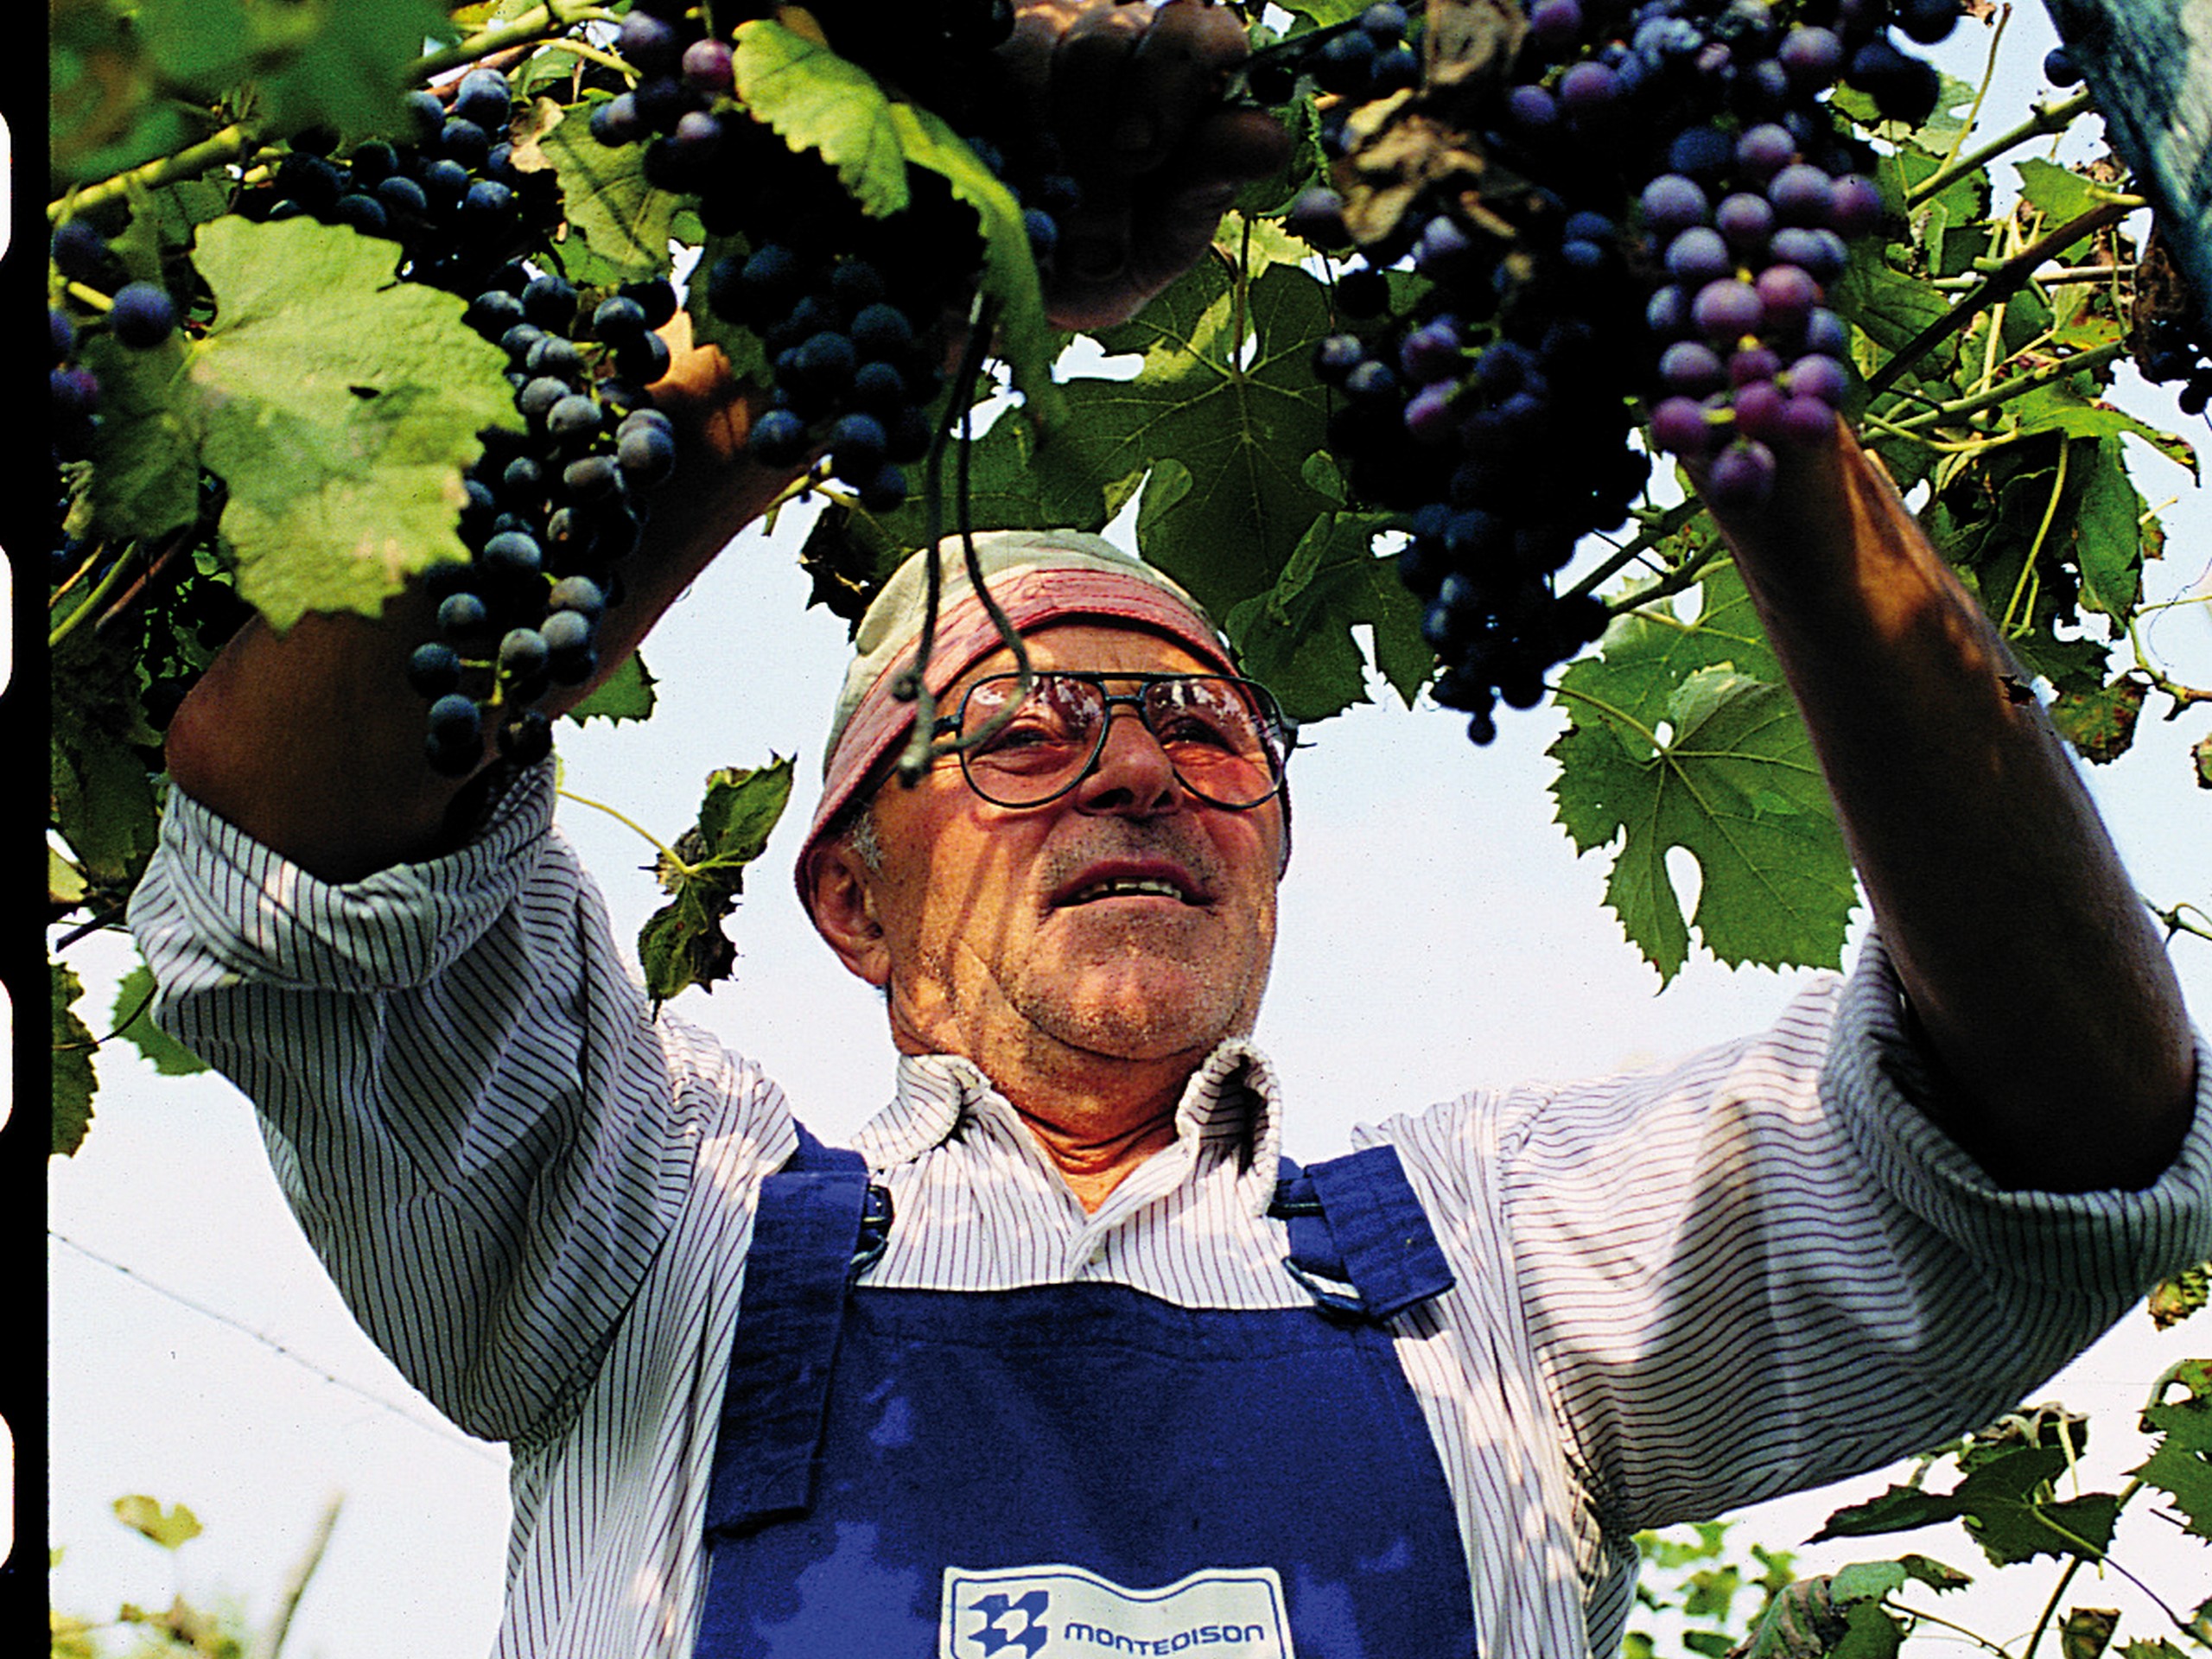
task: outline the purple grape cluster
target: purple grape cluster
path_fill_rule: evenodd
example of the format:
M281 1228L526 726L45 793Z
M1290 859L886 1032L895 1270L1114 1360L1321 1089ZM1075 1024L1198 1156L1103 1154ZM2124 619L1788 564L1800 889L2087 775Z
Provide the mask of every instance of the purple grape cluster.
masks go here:
M616 45L639 78L635 86L598 105L589 120L593 135L610 147L644 143L645 174L657 186L692 197L709 233L745 237L746 251L722 255L709 270L705 296L715 315L760 337L773 372L772 406L753 424L749 450L766 465L795 467L818 448L868 510L895 510L909 493L906 467L927 454L938 426L932 410L944 391L943 317L971 296L983 251L973 216L932 174L912 171L910 206L881 219L861 213L816 153L794 151L732 104L734 47L680 0L639 0L626 18ZM1006 124L1008 99L988 97L989 52L1010 33L1014 14L1006 2L895 8L851 0L814 9L833 47L856 62L918 92L965 136L979 157L1022 201L1030 245L1041 270L1050 270L1060 218L1077 200L1073 181L1058 170L1049 137ZM744 20L742 8L715 15L724 30Z
M487 732L504 757L524 765L550 752L551 723L539 704L555 687L580 685L596 671L599 620L620 594L620 565L641 537L648 495L675 471L675 429L645 390L668 372L671 353L656 331L675 315L677 296L667 281L650 280L587 293L531 261L562 215L541 175L520 175L512 165L512 88L501 73L478 67L444 91L412 93L408 111L415 142L366 141L342 157L314 139L296 147L244 207L265 219L306 215L397 243L399 275L466 297L465 321L502 350L524 431L487 430L481 455L463 473L467 498L457 526L469 559L433 568L424 580L438 602L437 635L411 654L407 678L429 705L425 752L434 768L461 776L480 762Z
M541 759L551 747L550 720L537 704L554 687L581 685L596 671L599 620L620 594L620 568L643 534L645 496L672 476L678 458L674 428L643 389L666 372L668 348L653 331L674 316L677 297L665 281L628 284L582 313L579 291L563 278L512 263L469 305L467 320L505 353L524 432L486 431L483 454L463 477L467 497L458 526L471 560L431 569L426 582L438 601L438 638L418 647L408 664L409 683L430 702L427 752L433 767L458 776L480 760L487 720L502 755L521 765Z
M1885 120L1924 122L1940 95L1937 73L1908 48L1941 41L1957 22L1961 0L1534 0L1513 71L1473 108L1466 142L1526 187L1485 190L1478 213L1454 194L1433 190L1351 257L1335 293L1341 330L1318 348L1316 372L1338 396L1328 436L1356 496L1407 515L1400 565L1442 664L1433 695L1468 714L1475 741L1494 736L1496 703L1529 707L1543 696L1546 674L1603 630L1605 607L1560 576L1582 536L1623 526L1648 480L1650 454L1664 450L1696 465L1715 499L1754 504L1772 490L1777 447L1827 442L1851 385L1845 326L1825 302L1855 238L1878 226L1883 211L1866 146L1835 121L1829 102L1839 84L1864 94ZM1351 251L1343 197L1321 187L1293 204L1289 226L1325 251ZM1344 156L1351 116L1395 81L1344 72L1344 91L1323 105L1323 150ZM1366 33L1380 6L1332 41Z

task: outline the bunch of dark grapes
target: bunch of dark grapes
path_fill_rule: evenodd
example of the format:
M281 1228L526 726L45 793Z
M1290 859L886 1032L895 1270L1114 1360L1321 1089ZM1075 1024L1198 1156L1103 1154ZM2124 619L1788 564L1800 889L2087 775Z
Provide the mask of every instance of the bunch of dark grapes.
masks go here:
M675 430L645 390L669 369L669 349L655 331L674 316L677 298L665 281L629 283L593 302L556 271L536 269L521 255L543 243L561 218L543 175L519 175L511 162L512 88L503 73L480 67L461 78L446 99L425 91L410 99L415 143L365 143L341 159L313 143L294 149L247 206L269 219L303 213L399 243L399 276L464 296L468 324L504 352L524 432L486 431L482 455L466 471L459 532L471 558L429 570L424 581L438 601L437 636L412 652L407 677L429 705L426 752L434 768L461 776L480 763L488 727L503 757L526 765L550 750L551 723L538 704L554 687L580 685L596 671L600 619L620 595L620 565L641 537L647 494L675 470Z
M724 254L708 271L706 302L718 316L759 336L772 367L774 405L756 422L748 443L755 458L772 467L793 467L817 449L868 510L890 511L908 495L906 467L927 454L938 423L932 411L944 392L945 318L970 300L984 251L973 216L933 174L912 170L910 206L880 219L861 213L815 153L798 154L734 103L732 32L747 15L742 8L715 9L716 34L681 0L639 0L623 22L617 49L640 77L636 86L602 103L590 118L593 134L610 147L643 143L649 181L692 198L709 233L745 238L745 251ZM834 49L923 99L953 126L1021 202L1032 252L1048 271L1057 245L1058 219L1077 201L1047 136L1007 120L1014 102L995 87L992 51L1012 30L1008 0L957 0L946 5L889 7L849 0L812 8Z
M1854 238L1878 226L1883 211L1866 148L1833 119L1827 101L1839 82L1866 94L1885 118L1918 124L1934 111L1937 73L1897 41L1932 45L1956 23L1956 0L1536 0L1512 72L1479 95L1465 137L1508 181L1478 203L1433 188L1338 278L1337 309L1348 326L1320 346L1316 371L1341 397L1329 434L1357 495L1408 515L1401 567L1442 664L1434 695L1467 713L1475 741L1493 737L1497 702L1527 708L1542 698L1546 673L1601 632L1606 611L1591 594L1563 590L1561 574L1583 535L1620 528L1643 489L1654 447L1692 461L1716 500L1756 504L1772 489L1777 446L1825 442L1849 385L1844 326L1824 302ZM1290 61L1324 89L1323 148L1344 156L1359 109L1404 86L1406 13L1386 3ZM1344 198L1323 188L1294 206L1290 226L1325 251L1349 249Z

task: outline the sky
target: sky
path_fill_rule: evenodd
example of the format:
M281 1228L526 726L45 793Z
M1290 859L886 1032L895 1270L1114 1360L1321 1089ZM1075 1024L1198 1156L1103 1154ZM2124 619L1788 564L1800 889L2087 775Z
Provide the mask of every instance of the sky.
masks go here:
M443 1425L354 1329L282 1206L245 1103L219 1079L156 1079L129 1053L109 1050L86 1149L53 1166L49 1195L51 1542L65 1552L53 1579L55 1604L80 1614L231 1595L262 1618L330 1499L343 1495L335 1532L292 1626L293 1659L461 1658L486 1651L496 1620L506 1523L503 1454ZM1664 991L1602 906L1603 858L1579 859L1550 817L1549 709L1510 715L1490 749L1469 746L1451 713L1376 704L1310 728L1293 770L1297 841L1281 893L1281 950L1257 1037L1286 1079L1288 1152L1310 1160L1344 1147L1351 1127L1490 1084L1606 1071L1679 1053L1764 1026L1808 974L1726 969L1699 954ZM671 837L692 822L708 771L797 754L801 786L729 927L740 951L736 982L671 1005L777 1077L811 1127L831 1140L849 1133L887 1098L892 1057L880 1002L815 939L787 876L815 790L822 732L843 662L844 625L804 603L796 522L741 537L662 624L645 651L663 701L645 726L563 729L563 785ZM2212 838L2184 751L2206 724L2147 724L2133 754L2088 778L2144 892L2158 903L2212 901ZM2207 1316L2159 1338L2135 1315L2045 1390L2098 1417L2088 1471L2104 1479L2142 1455L2123 1431L2153 1375L2187 1351L2209 1352ZM648 844L605 814L568 800L558 817L600 879L623 938L658 904ZM2212 514L2181 469L2148 462L2145 493L2177 498L2158 582L2172 595L2212 593ZM2212 1555L2145 1514L2121 1537L2193 1600L2212 1590ZM134 1491L191 1506L207 1531L173 1555L124 1530L108 1506ZM2212 622L2202 605L2165 613L2153 642L2183 678L2212 684ZM1757 1513L1757 1535L1785 1544L1808 1536L1831 1507L1879 1490L1876 1477ZM2173 953L2200 1024L2212 1017L2212 943L2183 938ZM98 1009L133 962L127 945L105 941L74 954ZM2208 435L2140 382L2122 401L2155 423ZM1992 1633L2033 1617L2011 1577L1984 1617ZM1936 1533L1910 1543L1971 1571L1980 1564L1963 1538ZM2075 1599L2126 1606L2127 1586L2108 1579ZM1890 1551L1862 1545L1807 1570ZM2030 8L2014 27L2031 37L2043 19ZM2009 53L2032 72L2041 45ZM2000 90L1993 111L2024 105Z

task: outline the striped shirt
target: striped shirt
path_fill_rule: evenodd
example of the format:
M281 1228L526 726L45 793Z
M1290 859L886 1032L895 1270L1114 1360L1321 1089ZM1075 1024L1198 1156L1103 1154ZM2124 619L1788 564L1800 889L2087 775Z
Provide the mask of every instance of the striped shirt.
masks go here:
M703 1502L759 1183L796 1145L789 1107L776 1085L700 1031L651 1007L612 937L600 896L552 824L550 767L518 782L467 849L342 887L322 884L179 795L130 919L162 988L162 1021L254 1098L283 1188L356 1316L414 1383L467 1431L512 1444L514 1516L499 1659L687 1659L702 1586ZM1929 1090L1898 1020L1895 982L1876 945L1853 975L1802 994L1768 1032L1669 1066L1611 1079L1471 1094L1355 1137L1395 1145L1457 1276L1454 1289L1395 1321L1395 1341L1454 1494L1482 1648L1493 1659L1613 1652L1630 1603L1634 1530L1720 1511L1875 1466L1997 1416L2089 1342L2156 1279L2212 1253L2212 1067L2200 1051L2200 1107L2190 1143L2147 1191L2063 1197L1997 1190L1910 1103ZM1198 1308L1299 1306L1282 1224L1269 1217L1281 1109L1266 1058L1232 1041L1196 1071L1179 1107L1177 1137L1086 1214L1002 1097L963 1058L902 1059L895 1100L857 1138L899 1217L870 1283L965 1291L1101 1279Z

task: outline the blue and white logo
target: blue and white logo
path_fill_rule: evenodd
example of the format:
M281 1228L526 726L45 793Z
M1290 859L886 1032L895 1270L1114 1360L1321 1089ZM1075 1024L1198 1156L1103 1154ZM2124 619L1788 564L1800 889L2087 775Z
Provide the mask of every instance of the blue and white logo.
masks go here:
M1130 1589L1073 1565L1051 1564L990 1571L946 1568L941 1606L939 1659L1094 1659L1102 1655L1190 1655L1194 1659L1295 1659L1279 1577L1272 1568L1205 1569L1158 1589Z
M1049 1590L1037 1587L1014 1598L999 1590L980 1595L967 1609L968 1617L980 1621L964 1634L979 1655L995 1656L1010 1648L1019 1649L1027 1659L1037 1659L1048 1640L1048 1630L1043 1620L1050 1602Z

